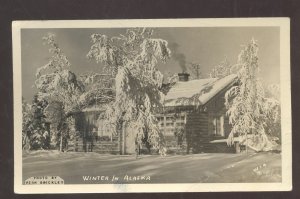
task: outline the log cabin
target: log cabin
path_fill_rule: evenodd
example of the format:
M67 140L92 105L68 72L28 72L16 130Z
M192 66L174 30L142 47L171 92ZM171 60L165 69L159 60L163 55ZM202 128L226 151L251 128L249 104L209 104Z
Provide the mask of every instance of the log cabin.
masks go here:
M164 85L165 89L164 104L163 109L156 112L156 114L160 129L165 138L168 153L174 153L178 154L189 153L214 152L235 152L235 148L227 146L226 140L231 130L228 117L226 114L225 99L225 92L235 84L237 79L236 75L231 75L221 78L213 78L189 80L189 74L185 73L179 73L177 82L171 85ZM75 115L75 127L79 135L75 149L77 151L93 151L101 153L126 154L131 154L135 153L134 140L127 135L126 128L120 129L115 137L109 130L104 127L101 115L104 111L100 105L96 106L86 108L81 112ZM157 150L152 150L153 154ZM141 150L145 152L148 150Z
M213 78L189 80L189 74L185 73L178 73L179 81L172 85L166 93L164 103L164 109L157 119L160 121L160 127L169 145L169 148L175 148L174 138L177 142L177 145L180 144L182 149L189 153L190 151L194 153L205 152L229 152L233 151L232 147L227 147L226 140L231 130L231 126L229 123L229 119L226 114L225 99L225 95L226 91L236 84L237 76L233 74L222 78ZM184 132L180 135L185 137L174 136L178 130ZM173 142L173 146L169 144Z

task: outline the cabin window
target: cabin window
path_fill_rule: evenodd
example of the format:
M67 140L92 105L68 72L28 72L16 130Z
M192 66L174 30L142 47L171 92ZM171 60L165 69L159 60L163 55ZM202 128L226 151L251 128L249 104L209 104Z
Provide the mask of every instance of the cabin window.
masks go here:
M222 114L221 116L217 116L213 118L213 134L217 136L224 136L224 117Z
M183 114L176 117L172 116L174 115L161 116L157 117L159 124L160 129L163 133L164 135L168 135L172 136L174 135L175 127L179 127L184 128L186 121L185 114L184 116Z
M157 117L157 119L159 122L163 122L164 121L164 117Z
M174 123L172 122L167 122L166 125L167 127L171 127L169 126L173 127L174 125Z

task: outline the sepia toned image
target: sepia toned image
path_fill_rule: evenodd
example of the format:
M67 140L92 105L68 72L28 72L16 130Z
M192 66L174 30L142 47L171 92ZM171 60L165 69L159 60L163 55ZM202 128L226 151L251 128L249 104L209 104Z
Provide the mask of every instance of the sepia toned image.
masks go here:
M285 18L251 19L180 19L156 20L53 21L44 21L14 22L13 27L15 143L15 192L20 193L148 192L209 191L271 191L291 190L291 116L290 99L289 20Z

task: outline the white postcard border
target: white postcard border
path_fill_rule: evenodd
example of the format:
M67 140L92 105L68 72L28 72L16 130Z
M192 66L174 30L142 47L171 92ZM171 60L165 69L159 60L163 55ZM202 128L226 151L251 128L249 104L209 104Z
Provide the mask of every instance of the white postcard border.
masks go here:
M15 193L102 193L135 192L220 192L243 191L288 191L292 190L292 162L291 109L291 92L290 69L290 22L289 18L229 18L219 19L149 19L127 20L64 20L42 21L15 21L12 23L13 55L14 113L14 187ZM22 136L20 132L22 131L22 102L21 49L21 38L20 29L31 28L104 28L137 27L255 27L266 27L273 26L280 27L280 74L281 100L282 148L282 183L183 183L161 184L106 184L92 185L88 184L72 185L22 185Z

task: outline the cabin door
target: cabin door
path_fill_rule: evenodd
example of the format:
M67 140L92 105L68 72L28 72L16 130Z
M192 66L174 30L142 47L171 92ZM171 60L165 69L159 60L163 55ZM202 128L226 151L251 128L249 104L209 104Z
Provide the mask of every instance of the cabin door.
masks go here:
M213 134L219 136L224 136L224 117L222 114L221 116L217 116L213 118Z

